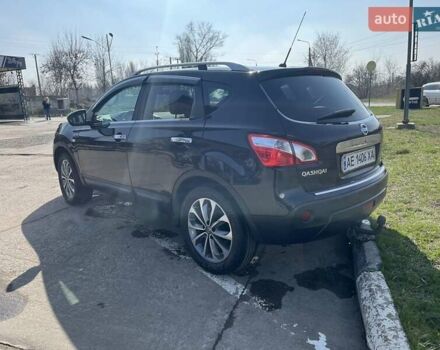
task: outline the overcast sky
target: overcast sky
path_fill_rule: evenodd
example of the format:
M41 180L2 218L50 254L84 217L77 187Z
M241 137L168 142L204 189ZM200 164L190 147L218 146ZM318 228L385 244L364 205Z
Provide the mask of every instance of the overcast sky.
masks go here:
M75 31L80 35L94 37L111 31L114 35L113 48L118 61L155 62L154 47L159 46L160 57L165 61L170 56L176 56L175 37L189 21L208 21L228 35L225 45L219 52L218 59L235 61L250 65L256 60L259 65L277 65L283 60L303 12L308 11L298 38L312 41L317 31L328 31L339 32L343 40L351 50L350 65L374 59L381 62L390 57L403 67L406 59L406 33L374 33L368 30L368 6L408 6L408 0L309 0L305 1L291 0L157 0L106 0L1 0L0 23L0 54L8 55L25 56L28 68L24 74L26 81L36 80L34 64L31 53L38 53L40 64L44 61L51 42L64 31ZM440 59L440 32L420 33L419 60L431 58ZM297 41L287 65L304 65L304 58L307 52L307 45ZM415 0L415 6L440 6L440 0Z

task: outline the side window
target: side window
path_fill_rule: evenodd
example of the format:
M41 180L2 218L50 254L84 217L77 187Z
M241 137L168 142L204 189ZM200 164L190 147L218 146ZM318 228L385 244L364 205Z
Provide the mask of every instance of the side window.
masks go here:
M440 84L432 84L427 86L423 89L426 91L431 91L440 90Z
M132 120L137 100L141 87L140 85L126 88L118 92L109 99L95 112L95 116L96 120L102 121L106 120L111 121L127 121Z
M217 107L221 103L229 97L230 93L228 87L222 84L213 82L204 82L204 92L205 106L213 107Z
M190 119L193 115L196 96L195 91L195 87L191 85L179 84L151 84L149 91L147 101L143 117L144 120L181 119Z

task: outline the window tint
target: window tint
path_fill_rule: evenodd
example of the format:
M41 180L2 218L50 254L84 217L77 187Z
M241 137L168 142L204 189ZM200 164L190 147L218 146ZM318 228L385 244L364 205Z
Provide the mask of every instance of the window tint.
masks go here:
M192 116L195 102L195 87L193 86L181 84L152 84L150 88L143 119L187 119Z
M211 82L205 82L204 85L205 107L206 106L216 107L230 95L229 89L222 84Z
M360 120L364 118L368 115L368 111L361 102L342 81L336 78L332 77L306 75L302 76L288 77L269 80L262 83L264 89L276 107L287 117L296 120L310 122L314 122L322 117L343 109L355 109L354 113L348 117L338 118L338 121L351 121Z
M140 85L126 88L118 92L114 95L108 100L95 112L95 116L96 120L124 121L132 120L135 107L141 87Z
M426 86L422 89L426 90L424 91L440 90L440 84L432 84L434 85L430 85Z

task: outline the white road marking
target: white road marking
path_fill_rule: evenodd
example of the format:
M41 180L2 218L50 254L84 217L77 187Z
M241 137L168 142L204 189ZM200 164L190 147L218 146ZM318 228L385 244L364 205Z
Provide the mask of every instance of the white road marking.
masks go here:
M229 294L235 298L239 298L242 294L246 294L245 286L231 277L224 275L215 275L208 272L199 267L198 266L198 270L212 281L218 285ZM150 237L159 245L178 257L183 259L192 260L190 257L185 254L182 254L183 249L180 244L167 237L160 236L153 233ZM258 302L254 300L254 305L260 308Z
M80 302L79 301L79 300L73 292L61 281L59 281L60 287L66 299L70 305L74 305Z
M237 298L239 298L245 291L245 286L228 276L220 275L214 275L199 268L199 271L206 276L211 280L221 287L229 294Z
M326 337L324 333L318 332L319 338L318 340L312 340L308 338L307 341L307 343L314 346L315 350L329 350L331 349L327 347Z

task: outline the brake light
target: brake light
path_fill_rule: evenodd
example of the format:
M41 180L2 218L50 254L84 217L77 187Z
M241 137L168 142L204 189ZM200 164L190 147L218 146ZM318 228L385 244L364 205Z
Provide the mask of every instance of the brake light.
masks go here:
M318 159L316 153L313 148L304 144L297 142L290 142L287 140L273 136L257 134L250 134L248 137L250 145L257 155L262 164L267 167L280 167L317 161Z

